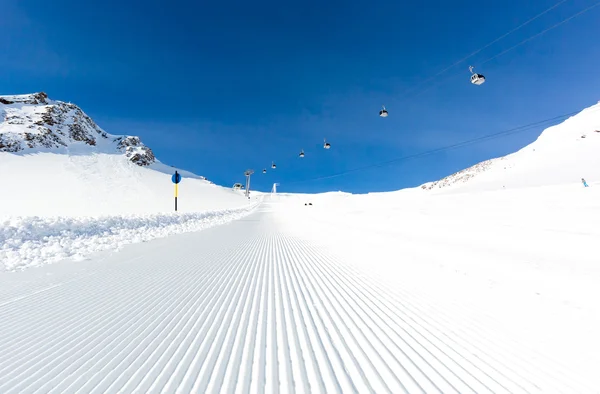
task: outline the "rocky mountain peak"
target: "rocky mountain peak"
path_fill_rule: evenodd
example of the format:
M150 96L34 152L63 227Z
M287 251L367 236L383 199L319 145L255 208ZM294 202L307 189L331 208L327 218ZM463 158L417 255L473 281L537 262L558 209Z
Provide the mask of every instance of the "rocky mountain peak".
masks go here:
M49 99L45 92L31 94L10 96L0 96L0 151L15 153L30 150L67 150L73 146L79 146L83 144L106 153L123 153L134 163L141 166L146 166L154 163L156 159L151 149L145 146L138 137L110 135L103 130L87 115L77 106L73 104Z

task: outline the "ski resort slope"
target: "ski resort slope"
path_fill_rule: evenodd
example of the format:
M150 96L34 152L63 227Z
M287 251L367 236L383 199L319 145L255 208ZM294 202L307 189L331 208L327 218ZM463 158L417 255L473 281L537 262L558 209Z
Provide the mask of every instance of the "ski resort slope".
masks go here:
M586 109L557 125L545 129L535 141L516 152L506 156L485 161L435 182L426 183L422 187L433 192L442 191L446 193L450 191L457 192L473 192L505 189L536 187L566 184L580 181L582 177L588 181L600 181L600 103Z
M103 250L119 250L125 245L189 231L196 231L239 218L251 212L261 198L256 192L249 201L242 192L215 185L189 172L181 171L183 178L178 187L178 208L176 213L174 205L175 187L171 179L175 169L158 162L145 167L134 164L123 155L89 152L88 147L77 153L72 146L69 154L42 152L24 155L0 152L0 264L0 271L8 271L49 264L68 258L79 260Z
M13 196L7 211L53 213L61 217L10 217L0 224L0 263L6 268L0 274L0 393L172 393L600 393L600 253L600 186L597 124L598 112L585 111L556 127L545 130L537 141L513 155L483 163L423 187L394 192L357 195L345 193L261 195L249 201L240 194L186 174L180 189L182 214L169 213L172 187L168 167L135 165L124 155L78 151L79 144L70 145L68 154L37 152L4 156L12 171L4 179L28 192L23 203ZM78 216L95 212L99 217Z
M190 231L196 231L239 218L251 212L260 198L260 193L253 193L249 200L240 192L212 184L203 177L161 163L150 148L143 144L139 137L108 134L75 104L50 99L44 92L31 94L0 96L0 271L22 270L29 267L50 264L67 258L79 260L102 250L117 251L125 245ZM175 208L176 187L170 179L177 170L183 178L177 189L177 212Z
M170 213L174 211L174 186L170 179L176 170L184 177L179 187L178 211L184 213L235 208L247 205L241 194L230 189L214 185L201 176L166 165L157 160L151 149L143 144L139 137L109 134L101 128L75 104L50 99L44 92L31 94L0 96L0 203L0 217L53 216L73 217L86 216Z
M530 219L506 229L500 219L485 222L475 214L464 214L475 198L454 209L454 199L412 207L412 216L406 204L392 205L393 196L361 196L329 195L322 200L313 195L313 206L305 206L298 197L288 196L266 200L254 213L222 226L128 246L118 253L104 252L78 263L66 261L22 272L0 273L0 393L122 392L323 393L598 393L599 332L597 252L591 244L600 235L594 226L572 226L558 236L546 224ZM546 241L545 249L527 246L527 240ZM498 214L512 210L511 205L500 205L496 199ZM382 214L382 199L387 199L388 214ZM588 220L599 220L597 209ZM595 193L589 201L600 201ZM557 201L549 200L546 209Z
M155 163L146 168L134 164L122 155L89 152L87 149L79 153L61 154L45 152L23 155L0 152L0 181L3 186L0 190L0 217L5 216L86 216L140 214L174 212L174 196L175 190L171 178L176 170L161 163ZM193 174L179 170L183 177L179 187L178 211L183 213L240 207L248 204L241 193L228 188L215 185Z

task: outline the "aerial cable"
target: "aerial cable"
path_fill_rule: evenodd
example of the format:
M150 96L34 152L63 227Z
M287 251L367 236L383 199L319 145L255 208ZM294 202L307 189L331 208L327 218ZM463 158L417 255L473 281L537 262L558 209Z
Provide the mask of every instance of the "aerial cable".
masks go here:
M286 184L294 184L334 178L346 175L352 173L367 170L373 168L381 167L410 159L417 158L448 150L457 148L517 133L529 130L545 123L551 122L574 115L581 112L580 110L576 111L535 122L521 126L475 138L450 145L390 160L359 167L330 175L295 181L286 182Z
M432 76L419 82L417 86L435 79L442 74L465 61L503 39L511 34L524 27L530 23L554 9L561 5L570 0L562 0L557 3L531 18L520 25L514 28L507 32L480 48L459 60ZM416 89L414 88L404 93L406 93Z
M600 6L600 1L599 1L571 16L540 32L530 37L525 39L517 44L501 52L494 56L479 63L480 64L484 64L499 57L512 50L538 37L555 28L560 26L565 23L599 6Z
M517 44L481 62L478 62L478 64L484 64L489 62L509 52L534 39L568 22L573 19L586 13L599 6L600 6L600 1L597 2L586 8L541 31L523 40ZM405 100L411 99L428 91L453 77L459 76L455 74L450 76L444 80L436 79L437 82L423 89L408 97L405 97ZM415 91L415 89L407 91L410 92ZM423 81L418 84L424 83ZM436 74L440 75L441 73Z

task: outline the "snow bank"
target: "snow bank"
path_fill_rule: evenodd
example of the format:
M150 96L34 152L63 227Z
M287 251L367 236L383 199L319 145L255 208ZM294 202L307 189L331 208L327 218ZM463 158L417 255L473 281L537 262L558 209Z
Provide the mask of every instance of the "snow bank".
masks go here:
M154 168L156 164L148 167L141 167L131 162L123 155L85 152L78 154L61 154L46 152L23 155L0 152L0 218L16 216L36 216L45 217L64 216L71 217L82 216L147 215L172 212L174 203L174 185L171 180L174 168L167 169L165 165L159 168ZM193 174L182 171L183 178L179 186L178 212L190 213L246 207L250 202L242 194L227 187L217 186Z
M106 216L102 217L14 217L0 221L0 271L11 271L49 264L68 258L80 260L93 253L109 249L117 250L128 244L148 241L153 239L191 231L196 231L242 218L252 212L257 205L256 203L243 208L209 211L198 213Z
M474 192L566 184L579 181L584 178L589 182L600 181L600 119L600 103L582 111L559 124L545 129L535 141L516 152L503 157L482 162L437 181L421 185L423 189L444 193L451 192Z
M123 155L72 151L68 154L41 152L24 155L0 152L0 271L21 269L48 264L67 258L81 259L97 251L119 248L123 245L190 231L194 231L236 219L250 212L262 198L254 192L250 201L240 192L215 185L191 173L182 171L183 179L179 186L178 213L174 214L174 186L171 180L171 172L175 170L158 162L145 168L134 164Z

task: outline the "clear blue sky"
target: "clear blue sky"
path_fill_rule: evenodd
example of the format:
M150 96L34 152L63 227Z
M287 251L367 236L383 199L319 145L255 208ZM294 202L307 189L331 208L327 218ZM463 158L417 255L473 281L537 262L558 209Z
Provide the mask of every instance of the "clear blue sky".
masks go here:
M228 186L242 179L245 168L258 170L252 186L267 191L273 182L281 182L281 190L299 192L338 190L357 192L396 190L434 180L486 159L507 154L536 139L540 128L497 140L401 162L394 165L316 181L298 182L440 147L580 109L600 101L600 24L599 7L477 68L478 64L597 1L593 0L569 0L532 23L429 82L420 83L552 5L559 0L401 1L358 2L354 1L231 1L227 2L92 0L3 0L0 15L0 95L46 91L52 98L76 103L109 133L139 135L161 161L207 176L216 183ZM469 84L469 63L488 78L483 86ZM387 120L377 116L382 103L391 111ZM264 175L259 172L274 160L279 168ZM325 136L333 147L328 151L321 148ZM301 148L307 152L304 160L296 158Z

